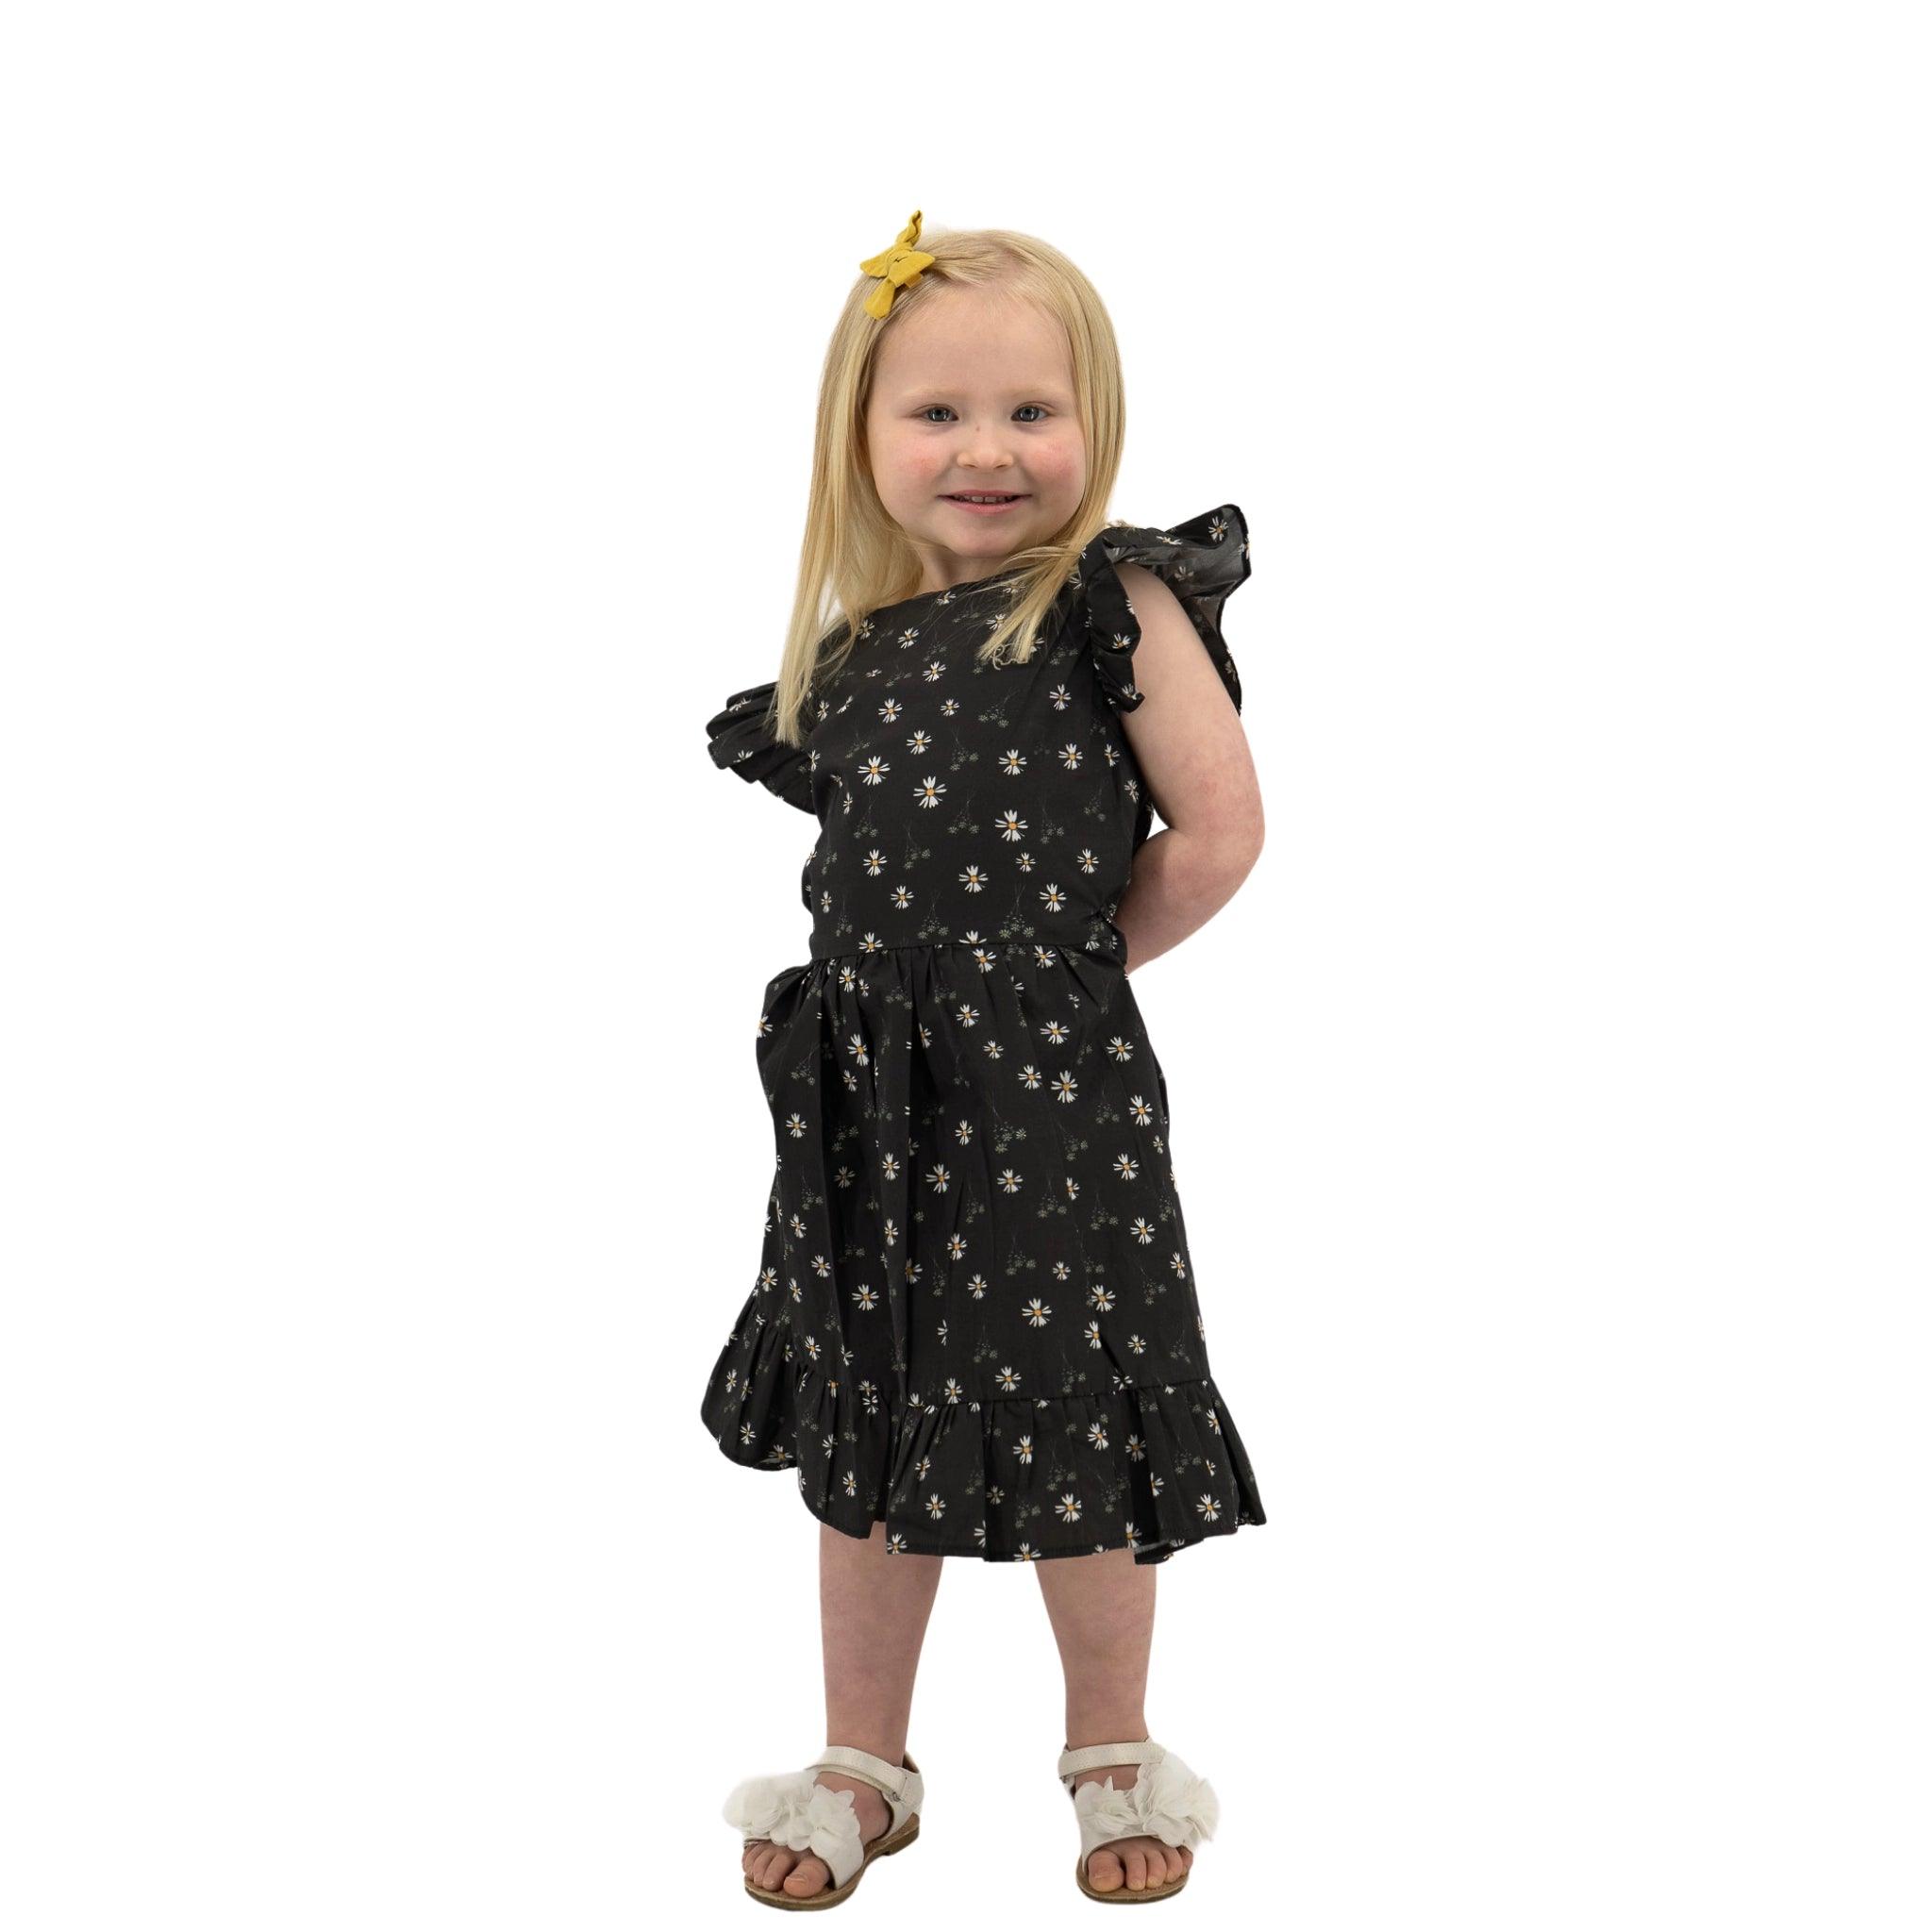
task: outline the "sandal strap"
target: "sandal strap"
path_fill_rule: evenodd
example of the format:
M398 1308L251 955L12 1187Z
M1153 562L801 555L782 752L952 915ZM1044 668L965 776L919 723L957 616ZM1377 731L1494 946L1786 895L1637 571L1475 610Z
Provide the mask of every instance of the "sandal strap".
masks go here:
M896 1767L880 1757L854 1746L828 1745L808 1770L831 1769L873 1786L900 1807L917 1810L919 1790L924 1783L910 1762ZM897 1824L900 1813L894 1808L894 1820Z
M1158 1763L1165 1755L1165 1748L1149 1738L1141 1740L1098 1744L1063 1750L1058 1760L1058 1774L1063 1783L1084 1771L1123 1764Z

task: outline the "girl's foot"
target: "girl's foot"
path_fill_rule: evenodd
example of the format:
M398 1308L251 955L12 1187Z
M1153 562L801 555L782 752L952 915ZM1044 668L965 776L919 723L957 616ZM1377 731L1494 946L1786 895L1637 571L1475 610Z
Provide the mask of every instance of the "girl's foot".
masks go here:
M1191 1848L1171 1846L1151 1836L1116 1839L1091 1852L1086 1868L1089 1883L1099 1892L1123 1889L1140 1890L1157 1887L1177 1878L1190 1869L1193 1855ZM1103 1782L1110 1777L1117 1790L1132 1789L1141 1767L1137 1764L1096 1768L1074 1776L1074 1789L1089 1782Z
M742 1849L742 1871L765 1890L781 1890L791 1897L808 1898L827 1888L831 1877L829 1868L817 1855L759 1840ZM817 1774L813 1782L825 1789L852 1793L862 1840L867 1843L883 1833L891 1822L886 1797L875 1787L829 1770Z

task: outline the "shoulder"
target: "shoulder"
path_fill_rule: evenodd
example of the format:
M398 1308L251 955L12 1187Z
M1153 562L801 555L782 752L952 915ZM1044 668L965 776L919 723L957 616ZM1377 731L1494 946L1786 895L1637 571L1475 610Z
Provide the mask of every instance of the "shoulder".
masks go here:
M1117 575L1144 627L1149 619L1168 614L1188 623L1177 595L1156 571L1143 564L1122 561L1113 565Z
M1227 598L1248 576L1250 570L1246 520L1236 505L1228 504L1167 529L1119 523L1104 526L1082 552L1080 573L1088 606L1090 641L1109 703L1118 710L1137 708L1144 695L1133 679L1136 668L1152 673L1150 683L1166 683L1184 691L1197 687L1203 666L1213 672L1239 713L1242 702L1240 680L1223 631L1223 614Z
M772 716L777 688L774 680L732 694L706 725L710 760L721 769L732 771L747 782L757 781L791 805L808 812L816 812L810 785L817 762L816 753L781 741L774 734Z
M1197 686L1203 691L1219 685L1213 661L1203 648L1197 625L1168 582L1151 567L1124 561L1114 566L1141 635L1133 652L1135 681L1144 693L1165 691L1185 692Z

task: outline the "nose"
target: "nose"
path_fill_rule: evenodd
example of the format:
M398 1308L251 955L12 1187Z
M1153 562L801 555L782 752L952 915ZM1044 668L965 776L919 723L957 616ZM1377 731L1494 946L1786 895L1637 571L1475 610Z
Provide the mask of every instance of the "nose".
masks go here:
M1003 435L1005 425L982 421L974 425L958 457L962 466L976 470L1003 470L1011 467L1013 459L1008 451Z

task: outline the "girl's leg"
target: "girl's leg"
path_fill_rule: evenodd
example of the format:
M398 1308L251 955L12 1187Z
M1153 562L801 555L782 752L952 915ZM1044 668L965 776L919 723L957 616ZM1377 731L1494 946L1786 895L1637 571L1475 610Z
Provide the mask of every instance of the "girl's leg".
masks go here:
M1078 1557L1051 1557L1034 1563L1061 1658L1066 1692L1066 1748L1141 1740L1150 1734L1143 1705L1154 1626L1157 1564L1136 1564L1131 1550L1122 1549ZM1191 1849L1167 1846L1158 1839L1135 1836L1094 1850L1087 1864L1088 1880L1097 1890L1142 1890L1180 1875L1192 1862ZM1075 1786L1111 1776L1117 1790L1134 1786L1139 1766L1100 1767L1075 1775Z
M826 1712L826 1743L857 1746L897 1765L903 1760L917 1668L943 1557L886 1552L884 1524L875 1524L865 1540L820 1524L820 1594ZM743 1870L760 1886L806 1898L827 1887L831 1874L818 1857L760 1840L743 1850ZM819 1786L852 1792L862 1836L867 1841L885 1831L891 1817L884 1796L874 1787L831 1770L815 1774Z

